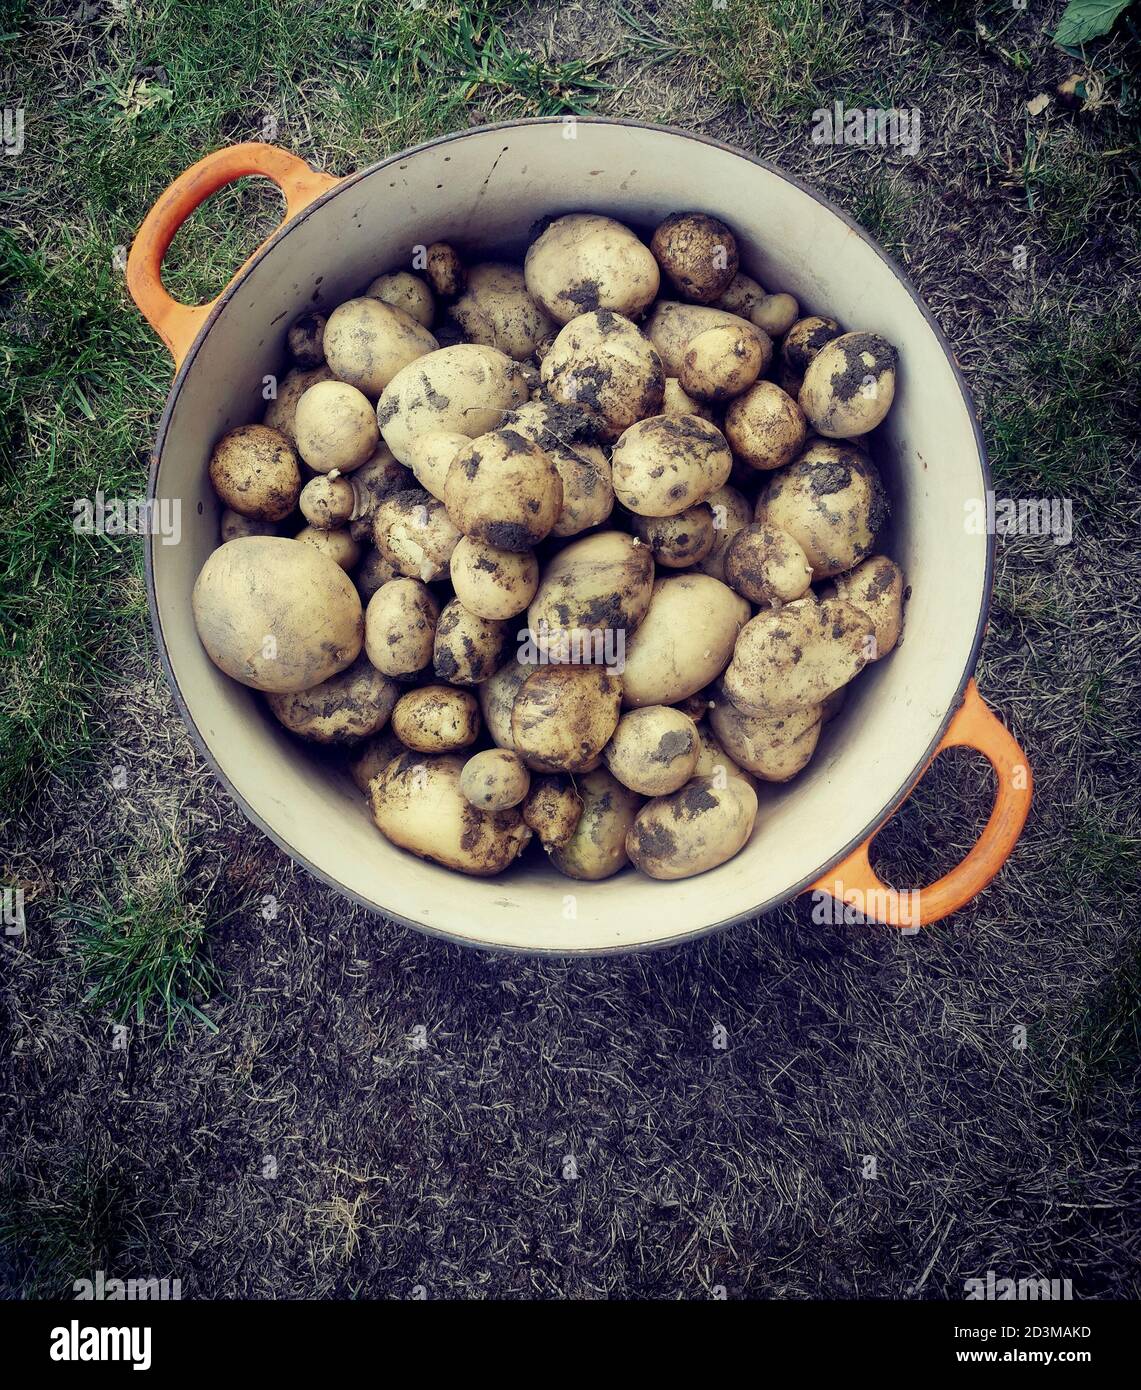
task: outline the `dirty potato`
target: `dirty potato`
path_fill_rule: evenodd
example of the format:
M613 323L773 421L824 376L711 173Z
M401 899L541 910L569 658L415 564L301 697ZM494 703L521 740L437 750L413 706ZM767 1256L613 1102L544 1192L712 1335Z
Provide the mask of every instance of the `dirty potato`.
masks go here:
M433 431L416 437L412 442L409 458L409 466L417 482L439 500L443 501L448 471L456 456L472 442L468 437L453 431Z
M350 530L346 527L326 529L308 525L297 532L295 539L299 542L311 546L335 561L343 570L348 571L354 568L360 559L361 547L352 537Z
M294 320L287 333L287 348L292 359L301 370L311 370L321 365L325 359L323 340L327 319L320 312L309 312Z
M535 668L518 660L516 654L512 654L489 679L479 685L476 692L487 731L496 745L509 750L514 750L514 742L511 730L511 716L515 699L522 685Z
M683 359L679 376L680 385L687 394L709 403L720 403L741 395L757 380L765 359L761 336L747 324L733 325L724 324L705 330L692 340Z
M601 667L552 665L532 670L517 694L512 708L511 729L514 749L529 767L540 772L580 772L595 767L618 722L622 693L622 680Z
M296 449L295 418L297 405L301 397L312 385L333 379L333 374L327 366L321 366L310 370L290 369L276 385L276 394L269 401L263 416L263 424L280 432Z
M817 705L861 671L874 651L874 630L871 620L862 611L841 600L824 600L814 603L802 600L754 617L742 630L722 682L729 699L743 712L764 717Z
M712 410L701 401L689 395L683 388L678 378L671 376L666 379L660 414L671 416L697 415L711 422L714 418Z
M708 500L713 516L714 534L714 544L708 555L697 565L701 572L719 580L724 580L724 560L727 549L737 531L753 520L753 505L742 493L732 486L726 485L711 495Z
M455 249L447 243L438 242L427 246L425 256L425 272L435 295L445 299L451 299L463 293L466 282L466 274L461 260Z
M351 520L356 504L356 495L351 479L338 475L327 475L321 474L309 480L301 490L299 505L302 514L310 526L324 530L330 530L344 526Z
M672 795L652 800L640 810L626 838L627 853L637 867L654 879L675 880L700 874L727 862L750 840L759 804L753 787L742 779L733 776L720 783L715 778L696 778Z
M523 820L537 835L544 849L548 851L566 846L575 831L583 812L583 801L576 790L574 781L569 776L547 775L531 781L530 789L522 806Z
M732 469L732 455L724 437L715 425L698 417L655 415L631 425L621 436L612 451L611 472L616 497L629 511L648 516L663 517L676 515L701 503L726 483Z
M373 524L376 512L383 501L397 493L412 488L415 481L407 468L398 463L387 446L381 443L371 457L349 476L354 494L354 508L349 524L354 539L361 543L371 543L373 539Z
M450 519L443 503L422 489L409 489L394 494L384 500L376 510L373 520L374 541L381 553L405 576L432 583L448 574L451 555L460 539L460 533Z
M419 752L436 753L464 748L473 743L479 734L480 716L477 702L470 693L444 684L430 684L407 691L396 702L391 715L392 730L406 747Z
M372 281L364 292L365 296L376 299L401 310L425 328L431 328L435 315L434 297L429 286L417 276L405 271L382 274Z
M481 618L496 620L508 619L525 611L535 594L539 581L539 564L533 551L513 552L499 549L472 537L464 536L453 551L450 562L450 576L456 596L467 610Z
M873 660L878 660L888 655L897 645L902 631L903 619L904 573L890 558L880 555L868 559L850 571L835 578L836 597L849 603L868 616L873 625L875 641Z
M812 315L797 320L790 327L781 344L779 355L779 367L795 385L796 394L811 362L825 345L842 334L842 329L836 320L826 316Z
M297 403L294 425L298 451L306 464L316 472L326 473L336 470L345 474L361 466L374 455L380 442L375 413L367 397L355 387L344 382L331 380L318 383L307 390Z
M708 556L713 548L717 534L714 524L714 512L708 503L701 503L672 517L648 517L632 514L633 532L651 549L656 563L669 568L684 568L697 564Z
M606 216L578 212L554 220L534 242L525 256L524 274L528 291L559 325L585 314L607 309L632 319L638 317L657 295L661 278L653 254L629 228Z
M562 404L585 406L599 416L601 434L612 441L636 421L655 414L663 399L665 376L660 359L652 344L628 319L607 309L577 317L563 327L541 365L541 379L550 398Z
M622 785L643 795L653 797L666 795L680 788L694 775L700 750L700 743L694 721L680 710L667 706L650 706L629 711L622 715L603 755L606 766Z
M727 696L721 696L710 711L709 720L714 733L732 760L743 769L764 781L782 783L797 775L809 762L817 746L821 729L821 705L811 705L799 710L762 717L747 714L737 708Z
M461 775L460 788L464 796L471 804L484 811L498 811L511 809L524 801L530 787L530 773L515 752L497 748L477 753L465 764Z
M720 581L702 574L684 574L656 580L645 618L637 630L626 639L623 681L625 705L632 707L679 703L712 682L728 664L739 634L752 614L748 603Z
M738 273L739 255L736 240L728 226L716 218L700 212L671 213L656 229L651 240L650 249L665 275L684 299L697 303L710 304L724 294Z
M693 776L711 778L721 786L728 777L741 777L752 785L754 776L731 757L709 724L704 719L696 725L699 742L699 754ZM713 706L709 706L704 713L709 714Z
M730 403L725 418L725 434L736 456L756 470L772 470L790 464L803 449L806 433L805 418L797 402L772 381L760 381Z
M368 601L384 584L399 576L399 572L391 563L375 546L369 545L365 549L363 558L359 563L353 576L353 580L364 602Z
M563 496L562 481L553 461L539 446L514 429L503 428L476 438L457 454L449 469L443 497L451 520L460 532L504 551L527 552L550 532L562 509Z
M432 666L438 678L457 685L477 685L489 679L496 671L508 634L507 623L487 619L470 612L457 597L448 602L440 613L436 624Z
M273 714L290 731L308 740L322 744L335 744L355 741L377 733L388 722L396 701L398 689L394 682L377 670L365 655L361 655L350 667L315 686L299 692L267 692L266 700Z
M370 599L365 612L365 650L369 659L378 670L394 678L408 678L425 669L432 661L436 626L440 612L438 600L425 583L415 578L398 577L381 586Z
M787 533L762 523L752 523L736 533L726 552L724 570L725 582L735 591L756 604L775 607L802 597L812 584L812 570L803 549L795 539Z
M894 398L897 354L893 346L878 334L857 332L839 335L818 351L806 370L799 394L799 404L812 428L826 438L852 439L865 435L881 423L888 413Z
M238 427L224 435L215 446L209 462L209 477L215 491L229 510L254 520L272 522L281 520L294 510L301 490L301 475L297 455L284 435L268 426L255 424Z
M554 321L528 291L523 272L514 266L496 263L484 263L473 267L468 271L466 291L453 304L449 312L468 341L493 347L519 362L531 356L537 344L556 331Z
M566 651L568 645L588 646L587 659L600 660L599 647L609 661L621 655L613 646L609 651L606 644L627 643L643 619L650 602L655 566L650 548L622 532L609 531L575 540L554 556L542 575L536 595L528 610L528 625L532 642L541 653L552 649L558 660L571 660L573 654Z
M348 759L348 768L355 784L361 792L367 792L369 783L391 760L407 751L404 746L391 730L387 728L358 745L353 747Z
M610 463L605 452L595 442L598 422L593 413L578 407L561 405L550 401L533 400L507 415L504 424L537 444L551 459L559 473L563 489L563 506L550 534L559 537L567 537L602 523L610 516L614 503Z
M613 876L629 863L626 848L627 834L643 802L643 797L622 786L607 769L601 767L575 779L575 785L582 802L582 811L573 833L567 841L550 849L550 862L561 872L571 878L588 881L599 881Z
M438 347L437 341L427 329L404 310L372 297L366 296L342 302L330 315L324 333L325 359L337 378L355 387L375 402L398 371Z

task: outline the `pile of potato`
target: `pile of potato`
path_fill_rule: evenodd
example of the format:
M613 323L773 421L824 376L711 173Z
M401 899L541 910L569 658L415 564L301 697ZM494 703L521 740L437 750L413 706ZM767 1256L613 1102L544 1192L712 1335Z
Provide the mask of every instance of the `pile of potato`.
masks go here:
M901 569L876 549L890 506L864 441L892 406L896 350L872 332L851 332L742 274L733 231L703 212L668 216L648 243L610 216L577 213L552 220L530 246L523 264L463 264L452 246L429 246L420 271L392 270L328 313L308 312L287 330L290 366L260 424L242 425L216 443L208 473L223 506L221 541L194 586L194 620L208 656L232 678L265 693L269 710L291 732L318 744L348 745L349 766L380 832L397 846L466 874L499 874L535 839L568 877L603 880L631 862L656 879L684 878L724 863L750 840L757 812L756 780L785 783L807 765L850 680L899 641L905 592Z

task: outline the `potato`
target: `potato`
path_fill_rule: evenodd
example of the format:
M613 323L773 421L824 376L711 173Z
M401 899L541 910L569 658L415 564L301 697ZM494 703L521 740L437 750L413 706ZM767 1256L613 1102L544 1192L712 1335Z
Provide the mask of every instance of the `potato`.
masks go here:
M511 716L515 698L522 685L535 668L518 660L516 654L512 654L490 678L478 686L476 691L487 730L495 744L499 747L514 751L514 742L511 729Z
M745 496L734 487L726 485L709 496L708 503L713 514L714 544L710 552L698 565L700 571L714 578L724 580L724 558L728 547L737 531L751 522L753 515L753 506Z
M851 439L864 435L880 424L887 414L894 398L896 349L878 334L857 332L839 335L819 350L807 368L799 395L799 404L812 427L825 438Z
M241 537L215 550L206 561L193 587L192 607L199 638L211 661L234 680L263 691L294 691L309 689L350 666L361 650L364 624L359 595L336 563L313 548L282 537Z
M738 272L739 256L735 236L724 223L703 212L672 213L656 229L651 240L651 251L665 275L685 299L703 304L710 304L726 292Z
M320 474L309 480L302 489L299 500L300 510L310 526L324 530L332 530L348 523L356 507L356 495L352 482L345 476Z
M502 550L525 552L549 534L562 509L563 495L561 478L552 460L538 445L515 430L505 427L474 439L452 461L445 485L444 500L450 518L460 532Z
M576 778L576 789L582 801L582 811L574 832L565 843L550 848L550 862L561 872L571 878L588 881L599 881L613 876L627 864L626 836L644 799L623 786L603 767Z
M414 478L407 468L397 462L388 447L382 443L370 459L351 473L349 480L353 488L355 501L350 527L354 539L361 543L372 541L375 515L382 502L400 491L408 490L414 486Z
M209 464L209 477L214 490L229 509L251 519L269 522L280 521L292 512L297 503L301 488L301 475L297 455L284 435L267 426L254 424L239 427L225 434L214 447Z
M726 552L724 570L725 581L733 590L754 603L776 607L802 597L812 584L812 569L803 549L795 539L787 533L761 523L754 523L737 532Z
M373 297L365 296L343 302L331 313L324 331L325 359L337 378L354 386L375 402L398 371L438 347L435 337L408 312Z
M373 665L387 676L405 679L425 669L432 661L436 626L440 611L439 603L427 585L418 579L398 577L381 586L371 598L365 611L365 651Z
M365 296L376 299L404 312L425 328L431 328L435 315L435 303L431 289L421 278L405 271L385 273L373 280L364 292Z
M800 311L798 301L790 294L782 292L765 295L753 305L749 316L752 323L764 331L772 338L780 337L788 331L797 319Z
M267 693L267 702L275 717L290 731L313 742L331 744L355 741L376 733L388 722L397 698L397 685L373 667L365 655L361 655L350 667L315 686L301 691Z
M532 837L518 810L482 812L465 800L459 787L464 761L455 755L429 756L411 751L390 762L368 785L370 813L380 832L393 844L445 867L474 876L490 876L506 870Z
M220 537L223 544L243 536L260 536L277 534L277 529L274 523L247 517L226 507L222 514L220 524Z
M518 553L498 549L472 537L463 536L453 552L450 561L450 576L457 597L468 611L483 619L504 620L524 612L533 598L539 584L539 564L533 551Z
M466 281L465 271L460 258L454 248L445 243L436 242L426 248L426 261L425 270L433 291L442 298L451 299L463 293Z
M816 749L821 729L821 705L811 705L799 710L763 717L752 716L739 710L727 696L717 700L709 717L713 731L731 758L742 768L765 781L780 783L790 780L806 766Z
M742 767L729 755L710 726L703 721L696 724L699 743L699 754L693 776L711 778L720 786L730 777L739 777L753 786L753 775Z
M725 415L725 435L735 455L756 470L771 470L785 466L793 461L804 448L806 425L804 415L796 401L771 381L760 381L730 403Z
M431 684L411 689L397 700L391 715L393 731L405 746L418 752L434 753L451 751L469 746L479 736L480 716L477 702L471 694L444 684Z
M400 463L409 464L415 437L437 431L455 432L473 438L499 427L503 413L524 404L529 394L519 366L498 350L474 344L455 344L423 356L396 374L385 389L377 406L377 417L384 440Z
M694 721L681 711L667 706L648 706L623 713L603 755L606 766L619 782L634 791L652 797L667 795L683 786L694 774L700 750L700 743Z
M713 547L716 537L713 512L708 503L701 503L672 517L645 517L634 514L632 518L633 531L652 551L655 562L668 568L684 568L696 564L708 556Z
M537 834L544 849L548 851L564 847L571 839L582 815L583 802L570 778L558 775L549 775L532 780L530 790L522 806L523 821Z
M292 446L296 449L295 418L297 405L301 397L312 385L333 379L333 374L327 366L321 366L307 372L297 368L290 369L281 381L276 384L276 395L269 401L263 416L263 423L283 434Z
M885 555L870 558L848 572L835 577L836 596L863 612L872 622L875 640L874 652L869 660L878 660L888 655L897 644L902 631L903 615L904 579L902 570Z
M828 578L850 569L872 553L889 516L889 503L878 473L870 458L854 444L811 444L794 464L775 473L757 502L756 519L791 534L804 549L816 580Z
M295 539L316 549L335 561L343 570L348 571L354 568L360 558L361 548L357 542L353 540L349 528L321 529L311 526L306 526L297 533Z
M389 762L407 751L389 727L353 748L348 761L349 771L360 792L367 792L369 782L386 767Z
M310 370L321 365L324 361L323 335L327 320L325 315L314 311L302 315L292 323L287 333L287 348L292 359L302 370Z
M511 730L514 749L531 769L542 772L581 772L593 767L617 726L622 695L622 680L599 666L544 666L532 671L516 695L511 715Z
M555 324L545 310L528 292L523 272L510 264L484 263L471 268L468 273L466 290L449 311L467 340L495 348L519 362L531 355L536 345L555 330Z
M650 602L655 567L649 547L620 532L610 531L576 540L554 556L541 577L538 590L527 614L531 641L540 653L550 648L561 659L566 644L588 645L587 659L616 661L643 619Z
M797 392L810 363L826 344L842 334L842 329L837 321L827 316L812 315L796 320L788 330L781 345L779 356L780 365L797 383Z
M354 574L353 578L359 593L366 603L384 584L399 576L399 570L374 546L368 546Z
M623 673L624 702L631 707L678 703L712 682L729 663L739 634L750 618L751 610L747 602L718 580L702 574L685 574L657 580L644 621L635 633L627 638Z
M541 366L542 383L552 399L563 404L585 406L599 416L603 437L613 440L636 421L656 413L662 402L665 378L660 358L652 345L628 319L608 310L580 315L561 330Z
M750 840L758 806L756 791L741 778L728 778L722 785L712 778L696 778L672 795L655 799L641 809L626 837L626 848L629 856L641 871L658 880L675 880L700 874L727 862Z
M593 442L598 426L597 415L577 407L561 405L549 401L533 400L507 415L503 424L532 440L547 453L558 471L563 489L563 506L550 534L564 538L600 524L610 516L614 502L610 463L604 451Z
M527 289L558 324L565 324L579 315L608 309L629 318L637 318L657 296L660 280L658 266L651 252L630 229L608 217L580 212L553 220L527 251L524 268Z
M499 811L511 809L524 801L530 787L530 774L516 754L508 750L494 748L476 754L465 764L461 774L460 789L465 798L473 805L482 811Z
M706 402L719 403L739 396L757 380L765 358L765 351L759 334L749 326L723 324L712 327L697 335L690 343L682 363L679 376L681 386L688 394Z
M732 468L732 455L723 435L715 425L698 417L655 415L637 422L624 431L614 447L611 460L612 480L616 497L628 510L642 515L660 517L673 516L703 502L726 483Z
M843 600L828 600L812 603L802 601L754 617L741 631L723 681L726 694L742 712L764 717L817 705L861 671L874 650L874 628L867 615Z
M679 303L675 301L659 301L646 321L645 332L657 351L667 376L680 377L680 371L690 344L695 337L711 328L723 325L738 328L747 321L734 314L708 306ZM754 328L761 344L763 360L761 374L766 371L772 358L772 341L762 330Z
M714 417L711 409L700 401L687 394L676 377L671 376L666 378L661 413L668 416L696 415L713 422Z
M436 625L433 658L435 674L441 679L457 685L477 685L490 678L496 672L508 634L505 622L489 620L468 611L458 598L452 598L441 611Z
M712 306L751 321L753 311L767 296L767 292L759 282L742 272L738 272L725 291Z
M447 475L452 462L459 453L472 442L468 437L453 431L433 431L415 438L412 443L409 460L409 465L417 483L439 500L443 501Z
M337 470L345 474L361 466L375 454L380 441L375 415L367 397L352 385L339 381L324 381L310 387L298 401L294 424L298 451L306 464L316 472L326 473Z
M402 575L430 582L443 578L448 572L451 555L460 538L460 533L453 524L442 502L421 489L409 489L391 495L382 502L374 514L373 529L376 546Z

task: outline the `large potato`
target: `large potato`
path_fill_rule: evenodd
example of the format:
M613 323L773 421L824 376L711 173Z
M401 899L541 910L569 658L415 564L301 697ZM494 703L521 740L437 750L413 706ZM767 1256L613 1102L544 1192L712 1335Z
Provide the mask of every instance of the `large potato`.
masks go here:
M726 483L732 469L732 453L717 426L697 416L655 415L631 425L618 440L612 452L611 469L615 497L629 510L642 515L658 517L673 516L703 502Z
M265 425L278 431L296 448L295 419L297 405L301 397L312 385L333 379L333 374L327 366L322 366L307 371L296 368L291 369L276 385L276 394L269 401L262 419Z
M604 760L611 773L625 786L641 794L652 797L666 795L680 788L694 775L700 750L700 742L694 721L680 710L667 706L650 706L629 711L622 715L612 736L604 751Z
M626 851L637 867L654 879L675 880L703 873L728 861L746 844L752 832L758 808L757 794L742 778L733 777L721 782L714 778L696 778L672 795L655 799L641 809L627 835Z
M708 306L665 300L658 303L646 321L645 331L658 353L666 374L671 377L680 377L681 369L690 344L698 335L712 328L723 325L734 327L749 326L748 321L735 314ZM767 334L753 325L761 345L763 364L760 369L763 375L771 361L773 349L771 340Z
M331 380L316 383L307 390L297 403L294 425L298 451L306 464L316 472L327 473L335 470L346 473L358 468L374 456L380 441L374 412L368 398L356 388L344 382Z
M868 333L847 333L835 338L818 351L807 367L799 395L799 404L812 427L823 437L848 439L864 435L880 424L887 414L894 399L896 356L895 348L879 335Z
M589 536L567 545L548 565L527 615L531 640L540 652L553 648L561 660L566 643L588 646L587 659L599 660L603 656L612 661L621 656L616 644L626 645L643 619L650 601L655 567L650 549L626 534L611 531Z
M609 217L581 212L559 218L551 223L526 252L524 271L528 291L560 325L582 314L609 309L630 318L638 317L657 295L661 278L654 256L630 229Z
M738 272L739 256L736 239L727 225L714 217L698 212L672 213L656 229L651 240L651 250L659 265L675 288L686 300L709 305L727 291Z
M528 291L523 273L514 266L496 263L485 263L474 266L468 271L466 292L451 305L450 313L469 341L495 348L517 361L522 361L532 354L537 344L555 331L554 321Z
M473 743L479 734L480 716L477 702L471 694L447 685L436 684L416 687L397 699L391 715L392 730L405 746L415 751L436 753L461 749Z
M584 314L568 323L559 333L541 365L541 379L548 394L560 404L585 406L599 417L604 438L615 439L634 422L659 411L663 398L665 376L660 358L649 340L627 319L608 310Z
M542 772L580 772L595 767L618 722L622 693L622 680L599 666L558 666L544 666L532 671L517 693L512 709L511 730L514 749L532 769Z
M373 519L373 534L378 549L403 575L429 582L443 578L448 573L451 555L461 537L442 503L423 490L410 489L390 495L378 506Z
M504 424L534 442L548 454L559 473L563 489L563 506L550 534L560 537L570 536L602 523L610 516L614 502L610 463L604 451L594 441L598 418L582 408L561 405L548 401L534 400L507 415Z
M409 752L389 762L368 784L369 808L375 824L388 840L399 847L454 870L474 876L490 876L506 870L532 836L518 809L490 812L478 810L464 797L460 788L464 759L453 755L428 756L419 752Z
M872 660L878 660L888 655L898 643L902 631L903 619L904 580L903 571L890 558L881 555L870 558L850 571L836 577L835 586L838 597L854 606L869 617L873 625L875 644Z
M765 717L819 704L862 670L874 652L874 626L866 614L842 600L824 600L815 603L802 600L754 617L742 630L723 680L728 697L744 712Z
M790 534L801 545L813 569L814 579L828 578L848 570L872 553L889 516L889 503L876 468L867 455L853 444L811 444L794 464L775 473L757 503L756 518Z
M573 833L565 843L550 848L550 861L559 871L571 878L589 881L603 880L617 873L627 864L626 836L644 800L641 796L624 787L603 767L576 778L576 790L582 801L582 811Z
M517 363L498 350L475 344L456 344L425 355L398 372L385 388L377 407L377 418L385 441L401 464L410 463L414 438L418 435L436 431L455 432L473 439L498 427L504 412L517 408L528 399L527 383Z
M735 454L751 467L760 470L771 470L790 464L802 450L806 435L805 418L797 402L773 382L761 381L731 402L725 417L725 435Z
M195 624L207 656L226 674L248 686L265 691L294 691L310 689L351 665L361 650L364 627L360 599L351 581L335 562L310 547L283 537L257 536L234 539L211 553L194 584L192 602Z
M436 626L433 659L434 673L441 679L456 685L477 685L490 678L495 672L508 635L506 622L487 619L469 612L458 597L448 602L440 613Z
M436 626L440 612L439 603L427 585L417 579L399 576L381 586L370 599L365 614L365 650L369 659L378 670L391 677L405 678L423 670L432 660Z
M369 296L343 302L330 315L324 331L324 347L326 362L338 378L354 386L375 402L397 372L420 357L437 349L437 341L425 327L403 309Z
M366 656L362 655L348 668L314 687L297 692L268 692L266 698L270 709L283 725L297 735L321 744L352 742L376 733L388 722L397 698L398 686L375 668Z
M209 477L214 490L229 509L251 519L269 522L280 521L294 510L301 491L301 475L297 457L289 441L284 435L269 427L257 424L238 427L224 435L214 448L209 464Z
M710 712L709 721L716 736L732 760L742 768L765 781L783 783L797 775L809 762L817 746L822 724L822 706L816 705L766 717L750 715L738 709L727 696L717 700Z
M539 565L533 551L513 552L498 549L472 537L464 536L453 550L450 562L450 576L456 596L467 610L481 618L501 620L513 617L525 611L535 594L539 581Z
M445 485L444 499L448 514L459 531L496 548L516 552L528 551L551 531L562 509L563 495L561 478L552 460L538 445L512 428L502 428L476 438L452 460Z
M738 635L750 619L750 605L717 579L701 574L685 574L656 580L646 616L637 631L627 638L623 674L624 702L631 707L678 703L712 682L729 663Z

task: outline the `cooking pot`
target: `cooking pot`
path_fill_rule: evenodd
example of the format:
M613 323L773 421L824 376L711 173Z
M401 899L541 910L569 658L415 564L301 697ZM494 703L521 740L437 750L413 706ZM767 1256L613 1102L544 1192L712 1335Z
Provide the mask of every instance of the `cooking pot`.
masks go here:
M819 892L819 921L839 902L880 921L907 929L940 920L980 892L1010 855L1028 813L1032 783L1024 754L980 697L972 677L985 624L993 565L993 537L967 528L967 504L984 500L990 479L977 418L947 341L902 271L864 231L818 193L769 164L702 136L620 120L553 118L485 126L430 142L338 181L272 145L242 144L208 156L176 179L152 208L135 239L128 262L129 291L174 357L176 373L159 428L149 480L150 499L180 499L183 521L179 545L148 537L146 563L154 635L178 705L204 755L249 819L295 860L351 898L392 919L465 943L535 952L606 952L674 943L752 917L807 889ZM349 775L291 737L266 711L258 694L228 679L206 659L192 622L191 591L197 572L218 542L219 506L206 477L211 447L226 430L261 417L263 377L283 371L285 329L301 310L335 307L382 271L408 264L415 246L446 239L469 257L519 258L539 218L583 209L606 213L647 232L670 211L700 209L722 217L738 235L743 270L847 326L880 333L900 349L896 403L876 438L878 460L894 504L893 528L883 547L902 565L910 590L903 643L860 677L806 770L787 786L762 786L756 829L748 846L727 864L695 878L665 884L628 870L603 883L569 881L536 856L497 879L464 878L396 849L379 835ZM897 894L869 866L868 844L940 751L960 744L982 751L998 774L995 805L979 840L960 864L932 885ZM286 219L212 303L189 307L171 298L161 284L162 259L183 220L212 192L246 175L265 175L284 193Z

